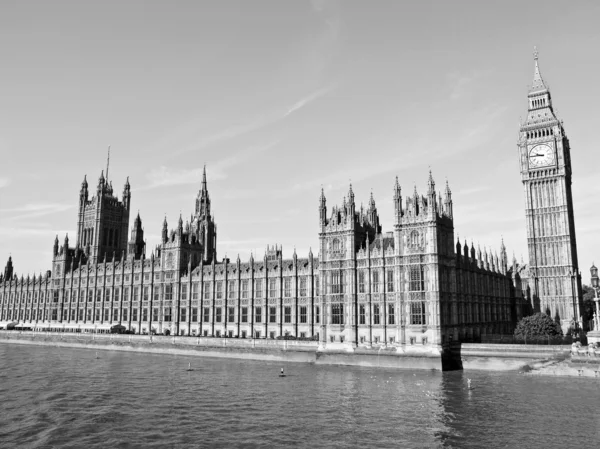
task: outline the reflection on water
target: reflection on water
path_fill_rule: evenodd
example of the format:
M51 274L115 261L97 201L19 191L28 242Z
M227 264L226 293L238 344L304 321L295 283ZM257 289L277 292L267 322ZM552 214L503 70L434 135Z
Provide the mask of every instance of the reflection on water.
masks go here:
M213 447L217 446L310 447L490 447L556 447L568 444L594 447L600 440L600 425L592 415L597 409L599 382L588 379L537 378L505 373L471 372L474 390L467 390L465 372L444 373L233 360L101 351L78 349L0 344L0 396L3 400L0 422L0 447ZM278 378L280 368L285 367L287 378ZM194 370L187 371L190 361Z

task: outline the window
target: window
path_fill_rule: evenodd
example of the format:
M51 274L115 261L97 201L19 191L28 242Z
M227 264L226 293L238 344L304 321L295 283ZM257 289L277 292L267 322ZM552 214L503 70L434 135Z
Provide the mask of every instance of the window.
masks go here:
M241 322L243 323L247 323L248 321L248 307L242 307L241 310Z
M255 307L255 322L257 323L261 323L262 321L262 307L258 306L260 307Z
M315 306L315 312L314 319L316 324L319 324L320 322L320 308L319 306Z
M223 297L223 281L216 281L216 299L222 299Z
M270 280L269 278L269 298L273 298L277 297L276 280L275 278L271 278Z
M215 313L216 315L215 320L217 323L221 323L222 321L222 308L220 307L215 309Z
M121 289L117 288L116 287L114 297L114 301L119 301L120 295L120 290ZM83 301L83 296L82 299Z
M236 290L235 281L231 280L229 281L228 282L228 298L232 299L236 297Z
M93 290L89 290L88 293L88 302L93 302L94 298L94 294Z
M386 278L387 284L387 292L394 292L394 271L392 270L388 270L387 273L387 280Z
M373 270L372 275L372 291L373 293L377 293L379 292L380 280L379 271L377 270Z
M261 332L257 330L256 332L255 330L255 338L260 338L261 334Z
M130 288L126 287L123 290L123 301L129 301L130 298L129 289Z
M58 302L59 298L59 291L57 290L55 290L53 294L53 302Z
M245 279L243 280L242 281L242 298L247 299L248 297L248 292L249 280Z
M277 308L275 307L269 307L269 322L272 323L276 323Z
M181 285L181 299L183 300L187 300L187 285L183 284L185 285Z
M235 322L235 307L228 307L228 322L231 323Z
M57 319L57 310L55 309L53 309L52 312L51 320L56 321ZM20 315L20 319L22 319L22 313L23 311L21 309Z
M173 285L171 284L167 284L163 287L165 287L165 300L168 301L172 300L173 296Z
M365 293L365 272L364 270L360 270L358 274L358 287L359 293Z
M157 308L153 308L152 320L154 321L158 321L159 319L159 309Z
M184 308L180 308L180 321L184 322L187 321L187 308L183 307Z
M109 321L109 315L110 311L109 309L105 309L104 312L104 316L103 320L105 321Z
M373 307L373 324L378 325L380 324L380 307L378 304L374 304Z
M275 332L273 331L272 330L269 334L269 338L271 339L275 339Z
M204 283L204 299L211 299L211 282L207 281L205 282Z
M148 301L149 299L149 286L145 286L143 289L143 301Z
M79 309L78 318L79 321L82 321L83 319L84 314L83 316L84 311L83 309Z
M70 319L71 321L75 321L76 317L76 311L75 309L71 309L71 314ZM107 317L106 316L105 321L108 321L109 319L108 314ZM34 320L35 318L35 310L34 312Z
M425 303L422 301L416 301L411 303L411 324L416 325L426 325L425 308Z
M256 289L255 297L260 299L261 297L262 299L262 279L256 279L255 284L255 291Z
M142 321L146 322L147 320L148 322L148 310L149 309L146 308L142 309Z
M122 320L124 321L128 321L128 309L123 309L122 314Z
M69 302L69 291L65 291L65 302ZM31 302L31 294L28 294L28 302Z
M421 291L425 290L424 285L423 267L419 265L409 267L409 291Z
M332 252L339 252L341 249L341 247L339 239L338 240L337 238L333 240L331 244L331 248Z
M247 339L247 331L243 330L241 334L241 338L245 339L246 337Z
M172 319L171 312L171 308L169 307L165 308L164 309L163 321L168 322L170 322Z
M331 293L337 294L342 293L344 293L344 276L343 272L339 271L335 271L331 273Z
M91 309L87 309L86 316L86 321L91 321L92 314L92 310ZM53 313L53 317L54 316L56 312L54 309Z
M307 323L307 307L305 306L301 306L300 309L300 323Z
M198 308L196 307L194 307L191 309L192 315L191 321L194 323L198 322Z
M138 309L136 308L135 307L132 311L132 321L138 321Z
M304 297L307 296L307 278L308 277L304 276L300 278L300 296Z
M395 309L393 304L388 304L388 324L392 325L395 324Z
M331 308L332 312L332 324L336 324L340 325L344 324L343 309L343 304L332 304Z
M158 285L154 287L154 301L159 301L160 299L162 286L160 285Z
M133 290L133 301L139 301L139 287L137 286L135 286Z
M198 294L199 284L198 282L194 282L193 284L192 282L192 298L193 300L197 300L198 298Z
M366 309L364 304L360 304L359 309L359 324L366 324Z
M292 278L288 277L284 279L284 297L291 297L291 283L292 285L291 279Z
M284 323L291 323L292 314L291 309L291 307L287 306L284 309Z
M111 292L109 288L108 287L105 291L105 301L110 301L111 294L110 294ZM75 300L76 299L76 295L74 294L73 296L73 300ZM76 293L75 291L74 293Z
M219 330L216 331L216 335L217 339L219 337L221 337L221 331Z
M209 322L210 312L210 308L208 307L204 307L203 310L203 320L206 324L207 323Z

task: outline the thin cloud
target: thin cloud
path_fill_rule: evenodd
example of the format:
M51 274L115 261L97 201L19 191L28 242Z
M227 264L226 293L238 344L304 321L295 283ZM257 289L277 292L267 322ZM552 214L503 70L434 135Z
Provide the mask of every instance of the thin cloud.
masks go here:
M325 87L317 90L305 97L300 100L290 107L284 115L286 117L302 108L333 90L333 86L328 86L330 87Z
M52 214L66 211L75 207L73 204L62 204L58 203L42 204L27 204L14 208L0 209L0 213L5 214L3 218L7 220L16 220L39 217ZM16 215L11 216L10 213L21 213Z
M159 187L189 184L200 184L202 177L203 167L198 167L191 169L178 169L161 166L150 171L146 176L149 181L148 185L140 187L136 190L147 190ZM263 145L250 147L233 155L210 164L209 173L209 177L211 181L223 179L227 178L227 170L232 167L243 163L272 148L277 145L280 141L274 141Z

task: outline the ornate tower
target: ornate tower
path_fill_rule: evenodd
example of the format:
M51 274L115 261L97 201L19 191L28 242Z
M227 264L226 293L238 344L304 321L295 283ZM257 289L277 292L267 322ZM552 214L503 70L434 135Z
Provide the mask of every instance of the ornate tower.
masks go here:
M203 246L203 260L207 263L211 263L214 258L216 261L216 227L214 219L211 215L211 205L210 198L208 193L206 175L206 167L204 167L203 174L202 185L196 199L195 212L192 221L192 230L198 240Z
M538 52L534 50L535 61L533 82L528 95L528 112L526 120L521 124L518 145L521 174L525 197L529 261L529 281L533 297L534 311L544 312L559 320L564 332L569 328L573 320L579 321L581 316L581 281L578 266L571 185L572 179L569 141L564 130L562 121L558 120L554 111L550 91L541 76L538 64Z
M117 196L113 194L112 184L104 176L103 171L99 178L95 196L89 197L88 184L85 177L80 190L77 231L76 248L83 250L91 264L103 261L107 255L110 259L113 254L120 255L127 249L127 235L129 223L129 214L131 194L128 178L124 187L122 201L118 200Z

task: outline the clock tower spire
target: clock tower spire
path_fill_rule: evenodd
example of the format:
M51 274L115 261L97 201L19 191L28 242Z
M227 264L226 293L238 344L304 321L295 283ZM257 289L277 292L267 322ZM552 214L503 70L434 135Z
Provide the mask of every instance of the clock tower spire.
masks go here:
M581 281L578 267L571 183L570 145L561 121L556 117L549 88L542 78L538 62L538 51L534 48L534 76L528 95L528 112L526 120L521 124L518 145L521 175L525 196L529 261L529 280L533 298L533 310L547 314L560 321L563 331L567 331L574 321L579 322L581 318Z

